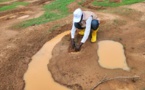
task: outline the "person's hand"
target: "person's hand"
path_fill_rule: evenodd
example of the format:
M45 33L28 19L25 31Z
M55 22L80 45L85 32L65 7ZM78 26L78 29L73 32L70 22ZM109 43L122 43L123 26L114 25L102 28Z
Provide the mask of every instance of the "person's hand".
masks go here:
M80 46L76 46L75 49L76 52L81 50L81 46L79 45Z
M75 42L73 38L71 41L71 46L73 50L75 47Z
M81 46L84 44L82 42L81 44L75 47L75 50L76 52L81 50Z

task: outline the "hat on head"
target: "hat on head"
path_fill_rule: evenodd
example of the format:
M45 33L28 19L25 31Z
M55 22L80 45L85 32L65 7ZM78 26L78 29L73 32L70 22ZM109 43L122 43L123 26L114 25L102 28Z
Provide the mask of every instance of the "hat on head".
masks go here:
M73 22L80 22L82 14L83 14L81 9L79 8L75 10L73 14L74 15L73 20Z

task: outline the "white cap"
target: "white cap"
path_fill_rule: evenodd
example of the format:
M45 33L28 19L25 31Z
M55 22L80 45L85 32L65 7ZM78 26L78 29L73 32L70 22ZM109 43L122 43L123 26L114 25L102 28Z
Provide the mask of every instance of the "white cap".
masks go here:
M74 15L73 20L73 22L80 22L82 14L83 14L81 9L79 8L75 10L73 14Z

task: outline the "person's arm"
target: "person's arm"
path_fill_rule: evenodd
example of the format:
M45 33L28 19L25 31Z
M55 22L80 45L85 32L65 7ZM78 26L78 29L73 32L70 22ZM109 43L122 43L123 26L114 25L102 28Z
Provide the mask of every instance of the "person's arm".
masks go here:
M75 41L74 40L75 36L76 28L74 24L74 21L72 26L71 33L71 42L72 48L75 48Z
M93 18L91 17L90 16L86 22L86 27L83 38L82 39L80 45L75 48L76 51L80 51L82 46L86 41L88 39L91 29L91 22Z
M72 26L71 33L71 39L74 39L76 30L76 28L74 24L74 21Z
M86 27L83 38L82 37L81 43L85 43L89 36L91 29L92 16L91 18L90 16L86 22Z

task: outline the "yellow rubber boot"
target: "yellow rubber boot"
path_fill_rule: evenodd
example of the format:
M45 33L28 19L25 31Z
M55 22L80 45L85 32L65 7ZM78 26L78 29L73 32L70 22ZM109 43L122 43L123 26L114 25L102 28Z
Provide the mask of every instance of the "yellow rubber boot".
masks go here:
M97 30L93 30L92 33L91 43L92 42L96 42L97 39L97 35L98 29Z
M83 29L79 31L79 35L84 35L84 29Z

